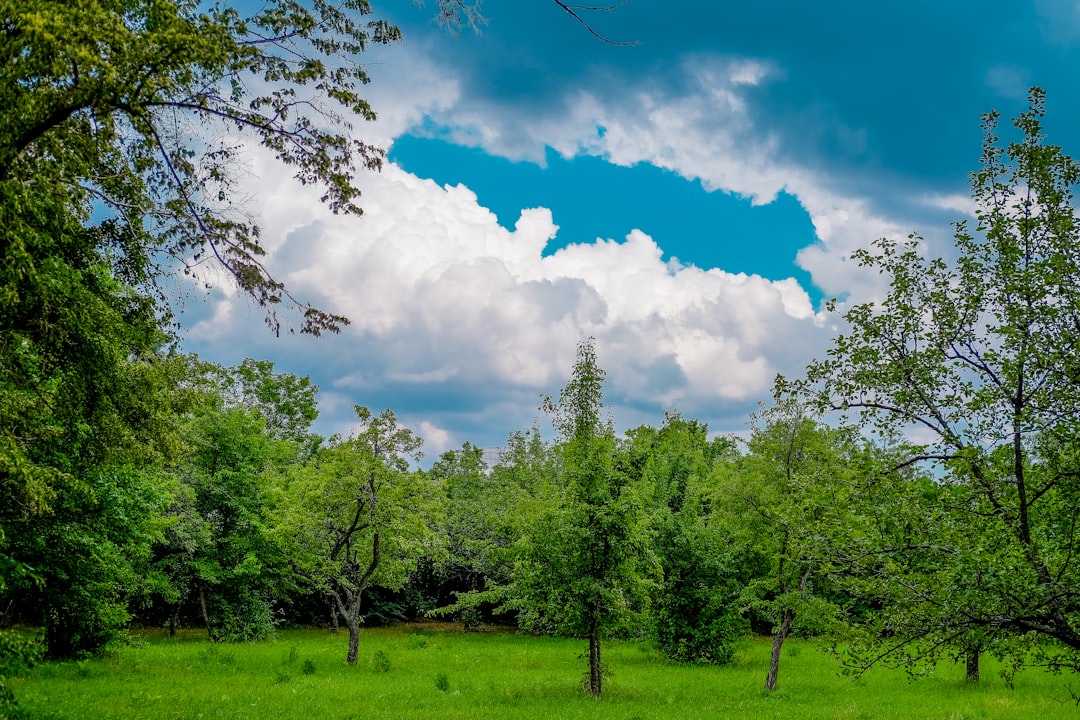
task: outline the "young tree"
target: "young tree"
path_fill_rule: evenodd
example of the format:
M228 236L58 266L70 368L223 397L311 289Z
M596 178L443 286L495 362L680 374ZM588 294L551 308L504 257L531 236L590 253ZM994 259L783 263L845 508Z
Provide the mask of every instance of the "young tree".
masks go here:
M409 470L409 458L418 459L422 440L398 425L394 412L386 410L376 417L365 407L355 406L360 430L347 438L333 437L307 464L285 474L278 533L296 568L318 592L329 594L349 632L347 661L351 666L357 663L363 592L372 584L396 590L403 586L420 557L438 557L442 541L437 531L441 511L441 488L424 473Z
M853 530L851 479L857 465L849 432L827 428L808 415L804 407L791 400L782 400L761 415L762 424L754 426L746 455L729 467L716 495L717 513L734 545L753 547L769 561L770 571L749 584L742 593L748 605L764 612L773 623L773 643L765 686L768 691L776 689L782 646L792 631L799 626L811 631L824 631L838 618L839 608L819 591L837 557L839 547Z
M616 441L611 423L602 417L603 372L598 366L592 340L580 343L571 378L556 401L546 397L544 405L558 434L556 477L550 486L538 493L538 506L525 525L526 533L520 543L508 605L520 610L524 626L588 637L589 658L588 691L596 697L602 693L601 639L604 632L639 614L645 604L656 570L644 506L628 477L616 469Z
M851 330L836 340L826 359L810 364L807 383L825 407L856 415L863 425L888 438L914 430L923 443L905 462L933 465L940 489L933 503L935 542L918 544L919 565L948 571L904 576L906 563L882 563L877 570L899 601L887 606L888 645L870 660L908 650L904 658L933 660L958 642L992 649L1018 665L1033 661L1080 669L1080 538L1075 531L1080 501L1080 468L1074 448L1080 435L1080 394L1077 389L1080 349L1080 244L1072 193L1080 177L1080 166L1043 137L1044 92L1032 89L1029 109L1014 120L1020 139L1004 145L998 138L998 114L984 115L982 168L971 176L977 223L973 231L962 221L955 226L956 261L925 257L918 236L901 245L884 239L854 257L885 275L891 287L885 300L857 305L844 315Z

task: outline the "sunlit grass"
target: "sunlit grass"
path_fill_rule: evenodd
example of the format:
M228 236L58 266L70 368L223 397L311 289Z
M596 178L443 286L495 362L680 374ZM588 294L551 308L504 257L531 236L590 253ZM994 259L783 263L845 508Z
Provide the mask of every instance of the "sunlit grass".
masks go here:
M839 675L834 661L804 642L790 640L781 667L780 688L771 694L762 690L768 654L767 641L747 641L731 666L720 668L672 665L642 644L610 642L605 647L605 663L611 670L602 699L594 700L582 692L585 642L494 633L472 634L412 628L364 630L358 667L345 665L346 636L325 631L287 631L271 643L214 645L195 632L172 638L153 631L137 637L138 643L99 660L42 664L14 688L28 717L85 719L96 718L180 719L195 718L261 718L429 720L608 718L614 719L775 718L850 720L905 718L956 720L992 718L1078 718L1080 714L1068 691L1071 678L1032 671L1018 675L1012 690L996 674L992 662L984 661L984 681L975 687L964 683L962 665L943 665L936 675L911 682L903 673L878 669L855 681Z

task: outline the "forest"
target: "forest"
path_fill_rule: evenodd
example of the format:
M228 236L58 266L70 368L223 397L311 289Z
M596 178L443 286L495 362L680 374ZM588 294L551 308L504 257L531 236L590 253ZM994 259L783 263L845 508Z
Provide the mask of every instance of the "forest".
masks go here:
M214 644L265 640L286 627L333 627L347 665L358 664L362 628L437 616L474 630L494 624L584 641L585 692L600 697L607 672L605 640L645 639L673 663L725 665L750 633L772 637L764 687L778 688L782 647L789 637L814 638L853 674L883 665L919 673L948 658L964 662L970 680L980 679L980 659L992 655L1008 678L1025 667L1080 671L1080 456L1080 245L1072 192L1080 177L1077 163L1044 136L1045 93L1035 87L1012 127L1019 139L1002 142L997 113L983 116L983 156L970 181L977 222L955 224L953 257L927 256L919 236L877 242L852 258L885 279L886 297L856 305L831 304L843 331L801 377L780 377L743 434L725 436L675 411L620 434L605 406L603 362L592 339L582 338L560 394L542 399L534 427L510 428L494 463L472 443L423 461L421 439L388 409L355 405L355 431L343 437L314 435L319 389L309 380L257 357L226 368L181 351L166 289L168 277L182 272L247 293L273 332L339 333L349 319L304 303L265 269L258 226L229 211L237 152L221 129L246 133L296 171L299 181L325 187L324 202L343 214L362 211L352 174L378 170L383 152L353 138L335 113L374 114L361 96L364 46L400 39L364 2L271 2L249 19L230 8L163 1L8 2L3 5L0 141L0 701L14 707L9 681L42 659L90 658L123 644L131 627L198 628ZM338 109L315 114L299 90L315 91Z

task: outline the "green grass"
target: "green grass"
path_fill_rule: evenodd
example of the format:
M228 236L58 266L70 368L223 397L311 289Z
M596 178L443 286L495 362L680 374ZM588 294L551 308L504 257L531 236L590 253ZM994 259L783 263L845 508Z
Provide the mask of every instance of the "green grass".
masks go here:
M364 630L358 667L345 665L346 635L319 631L286 631L273 642L214 646L194 632L171 639L155 631L136 636L138 643L98 660L42 664L13 688L27 717L64 719L115 718L159 719L260 718L429 720L598 719L624 720L754 718L869 720L896 718L963 720L1002 718L1080 718L1067 688L1072 678L1031 671L1018 675L1012 690L995 674L993 663L984 660L984 681L975 687L964 683L962 665L944 664L936 675L911 682L899 671L876 670L855 681L838 675L835 662L806 643L789 640L781 666L779 690L769 694L762 690L769 647L767 641L748 641L728 668L669 665L643 644L610 642L605 645L605 663L611 670L602 699L592 699L582 692L584 642L503 634L467 634L411 628Z

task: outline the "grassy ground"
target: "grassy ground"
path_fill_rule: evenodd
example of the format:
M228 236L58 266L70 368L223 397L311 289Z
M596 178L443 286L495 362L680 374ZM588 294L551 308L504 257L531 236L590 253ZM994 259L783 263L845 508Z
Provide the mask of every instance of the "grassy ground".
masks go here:
M42 664L14 688L27 717L77 719L117 718L158 719L261 718L430 720L597 719L625 720L759 718L870 720L897 718L956 720L1001 718L1080 719L1080 711L1069 697L1070 678L1034 672L1019 675L1009 690L989 662L984 662L984 681L975 687L963 683L963 666L946 665L934 676L910 683L902 673L877 670L855 681L837 675L835 662L804 642L789 641L780 671L780 689L770 694L762 690L769 648L766 641L748 641L730 668L686 667L668 664L643 645L611 642L605 646L605 662L612 671L602 699L594 700L581 692L584 642L503 634L467 634L418 628L364 630L358 667L345 665L346 636L325 631L287 631L270 643L213 646L195 632L170 639L158 631L136 635L136 644L99 660Z

